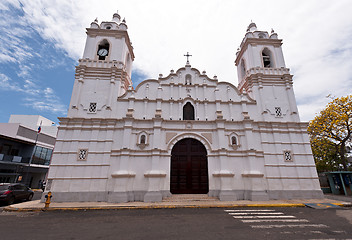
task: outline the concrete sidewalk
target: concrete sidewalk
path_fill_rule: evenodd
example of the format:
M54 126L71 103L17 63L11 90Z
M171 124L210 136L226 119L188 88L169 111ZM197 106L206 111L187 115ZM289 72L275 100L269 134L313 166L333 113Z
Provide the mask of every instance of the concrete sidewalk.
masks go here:
M222 208L245 207L304 207L306 203L332 203L341 206L349 207L352 206L352 198L348 198L347 201L343 201L329 198L319 199L306 199L284 200L254 201L245 200L231 201L221 201L216 198L210 197L206 195L173 195L173 196L165 199L161 202L152 203L138 202L118 203L96 202L63 202L65 203L52 202L48 208L44 208L45 203L40 203L40 200L19 203L8 206L3 209L6 211L36 211L71 210L87 210L120 209L147 209L170 208Z

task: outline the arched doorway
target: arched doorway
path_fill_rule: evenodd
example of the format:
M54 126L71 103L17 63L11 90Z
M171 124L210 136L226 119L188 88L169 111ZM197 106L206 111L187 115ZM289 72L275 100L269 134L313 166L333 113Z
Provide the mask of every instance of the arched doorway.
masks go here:
M208 173L207 152L203 144L197 140L191 138L187 138L181 140L175 144L171 152L171 170L170 189L171 193L176 194L206 194L209 190Z

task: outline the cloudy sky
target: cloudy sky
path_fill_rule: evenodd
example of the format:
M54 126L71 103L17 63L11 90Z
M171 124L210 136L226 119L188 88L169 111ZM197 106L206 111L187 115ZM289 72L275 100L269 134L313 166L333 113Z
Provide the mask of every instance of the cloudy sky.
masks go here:
M294 76L294 88L301 119L309 122L329 101L328 95L337 97L352 94L352 2L348 0L294 0L290 1L260 0L182 0L175 1L159 0L124 0L1 0L0 5L0 102L0 122L7 122L11 114L30 114L41 115L57 122L57 117L65 116L71 95L74 78L74 68L82 55L86 38L85 30L96 17L100 21L111 20L113 14L117 9L122 18L126 18L129 34L134 47L135 57L132 80L137 84L142 80L148 78L157 78L159 73L167 75L171 69L177 70L185 64L184 54L188 51L191 55L191 65L201 71L206 70L210 77L217 75L220 81L227 81L237 85L237 73L234 63L236 51L251 21L255 22L259 30L269 31L273 28L283 40L283 48L286 64Z

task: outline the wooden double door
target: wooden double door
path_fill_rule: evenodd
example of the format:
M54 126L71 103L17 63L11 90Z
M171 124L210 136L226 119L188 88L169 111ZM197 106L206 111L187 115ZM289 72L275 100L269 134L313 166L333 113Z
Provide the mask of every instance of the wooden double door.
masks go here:
M170 189L171 193L176 194L204 194L208 193L209 189L208 172L207 153L205 148L203 144L197 140L191 138L187 138L181 140L175 144L172 150L171 155L171 170Z

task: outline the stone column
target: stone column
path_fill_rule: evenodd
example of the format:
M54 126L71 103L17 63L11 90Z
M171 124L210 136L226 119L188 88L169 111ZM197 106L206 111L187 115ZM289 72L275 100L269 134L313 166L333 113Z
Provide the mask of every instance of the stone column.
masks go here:
M162 193L160 188L161 182L166 178L166 173L160 170L160 153L161 125L162 121L160 117L162 117L157 115L160 110L156 110L156 115L154 121L154 133L152 147L153 148L152 155L152 163L151 170L146 172L144 175L148 182L148 187L147 192L144 197L144 202L158 202L162 201Z

